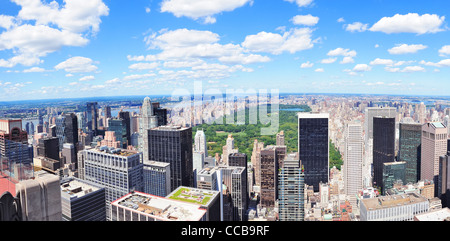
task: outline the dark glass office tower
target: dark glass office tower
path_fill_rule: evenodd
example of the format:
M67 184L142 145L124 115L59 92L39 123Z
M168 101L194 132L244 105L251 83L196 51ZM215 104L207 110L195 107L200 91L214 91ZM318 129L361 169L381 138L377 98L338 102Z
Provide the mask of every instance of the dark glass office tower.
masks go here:
M154 114L157 118L158 126L162 126L167 125L167 109L163 108L160 107L160 103L158 102L154 102L152 103L153 111Z
M96 102L87 102L87 107L85 116L86 120L86 127L88 132L92 130L95 137L97 135L98 123L97 124L98 118L98 103Z
M120 120L121 118L124 122L126 131L125 135L127 143L125 144L127 145L131 145L131 119L130 112L125 111L121 111L118 113ZM125 146L124 148L126 148Z
M171 181L171 189L174 190L180 186L186 186L193 187L193 146L192 129L174 126L162 126L154 128L148 130L148 155L150 160L154 161L170 163Z
M74 145L76 148L78 145L78 121L77 116L73 113L69 113L71 114L66 113L61 115L56 118L56 135L59 139L59 150L61 151L64 143L70 143Z
M442 207L449 207L450 209L450 152L447 152L447 154L443 156L440 156L439 161L439 168L438 185L437 183L438 189L438 196L442 201Z
M399 161L403 161L406 162L405 179L405 184L410 182L415 184L419 179L420 171L421 149L421 141L422 125L417 123L399 123L399 149L398 156Z
M395 154L395 118L381 117L374 117L373 120L373 184L377 186L382 188L383 172L383 163L394 162Z
M56 160L60 161L59 150L60 152L59 143L59 139L56 137L48 137L44 138L40 138L37 147L37 154L38 156L47 157Z
M302 163L304 167L305 183L310 186L312 185L315 193L319 191L319 182L328 183L329 175L329 130L328 125L329 117L329 113L298 113L298 145L299 159Z

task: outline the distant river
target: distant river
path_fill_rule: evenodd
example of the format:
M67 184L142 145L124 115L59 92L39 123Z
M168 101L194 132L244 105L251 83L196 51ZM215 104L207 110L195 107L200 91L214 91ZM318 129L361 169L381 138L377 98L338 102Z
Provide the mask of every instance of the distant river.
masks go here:
M290 111L301 112L305 110L301 108L291 108L289 109L279 109L281 110L286 111Z

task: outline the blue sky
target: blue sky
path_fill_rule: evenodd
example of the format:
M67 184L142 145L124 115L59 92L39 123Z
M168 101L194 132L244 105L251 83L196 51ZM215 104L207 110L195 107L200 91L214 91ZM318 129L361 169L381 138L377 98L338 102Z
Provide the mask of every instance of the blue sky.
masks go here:
M203 90L216 89L224 92L228 89L277 89L281 92L324 93L401 94L408 95L450 95L449 73L450 63L450 32L448 21L450 2L446 0L421 1L353 0L131 0L73 0L59 1L37 0L0 0L0 89L4 90L0 100L46 99L72 97L172 94L177 88L193 92L194 83L202 83Z

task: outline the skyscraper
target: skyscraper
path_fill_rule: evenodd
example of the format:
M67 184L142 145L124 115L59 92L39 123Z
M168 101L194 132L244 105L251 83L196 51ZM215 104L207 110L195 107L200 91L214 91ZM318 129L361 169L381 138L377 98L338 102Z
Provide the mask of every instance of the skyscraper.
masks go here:
M128 150L113 148L102 147L82 150L78 154L78 161L80 176L86 180L106 187L106 207L108 220L110 220L110 203L115 200L125 195L133 190L139 191L143 191L143 165L141 157L142 154L138 152Z
M119 118L123 120L125 128L125 132L126 144L124 144L124 148L126 148L127 145L131 145L131 117L130 112L124 111L121 110L118 114Z
M59 145L60 151L62 150L64 142L65 143L70 143L74 145L76 148L78 145L78 121L77 116L73 113L66 113L61 115L56 118L56 135L59 139Z
M432 180L436 184L438 183L439 169L439 157L447 154L447 128L442 123L438 122L431 123L427 123L422 126L422 133L421 156L421 171L420 180ZM435 196L439 195L438 194L437 185L435 185Z
M383 171L383 164L389 162L395 162L395 118L383 117L374 117L373 120L373 184L382 189Z
M205 157L209 156L208 155L207 150L207 145L206 138L205 134L203 130L197 130L196 135L195 133L194 150L195 151L203 152Z
M406 162L405 177L405 184L410 183L415 183L419 180L420 172L421 149L421 145L422 125L418 123L399 123L399 148L398 157L399 161L403 161Z
M18 119L0 119L0 161L1 159L0 172L18 181L26 179L33 175L33 170L31 165L33 161L33 147L28 145L27 132L22 129L22 120Z
M319 191L319 182L328 183L329 177L329 130L328 126L329 118L329 113L298 113L298 144L299 158L302 162L305 172L305 184L312 186L315 192Z
M144 192L150 194L158 196L163 197L167 196L171 191L170 172L170 163L150 161L144 160L143 174L144 184Z
M386 162L388 163L383 163L383 176L382 183L383 181L382 188L382 195L386 195L386 191L392 188L393 188L395 182L400 181L405 184L405 176L406 162Z
M450 207L450 152L449 152L445 155L440 157L439 173L438 192L438 196L442 201L442 206L445 207Z
M119 141L121 146L121 148L126 148L127 146L128 141L127 138L126 121L124 119L118 118L112 118L108 119L108 131L113 131L116 138L116 141Z
M149 141L148 130L149 130L158 126L158 121L157 117L153 114L153 107L149 97L145 97L143 102L141 114L139 118L139 137L138 146L139 146L138 150L143 153L143 160L150 160L148 155L149 151L148 149L149 145Z
M363 162L363 146L362 127L361 123L347 123L345 131L345 143L344 166L344 182L345 194L349 195L352 205L356 205L356 196L358 192L362 190L363 186L362 168Z
M92 131L94 136L98 135L97 134L98 126L98 103L96 102L87 102L87 106L85 118L86 118L85 124L86 122L86 130L87 132Z
M278 197L278 184L277 186L278 180L278 160L274 146L264 148L261 152L260 164L261 178L261 198L260 203L262 207L270 208L274 208L276 200Z
M171 188L173 190L180 186L186 186L193 187L193 150L192 129L176 126L161 126L148 130L148 159L156 161L170 163L171 181Z
M305 194L304 175L303 170L300 165L300 161L298 159L298 153L291 153L286 156L284 163L284 166L279 170L278 177L278 185L279 193L278 191L279 207L279 221L304 221L304 192Z

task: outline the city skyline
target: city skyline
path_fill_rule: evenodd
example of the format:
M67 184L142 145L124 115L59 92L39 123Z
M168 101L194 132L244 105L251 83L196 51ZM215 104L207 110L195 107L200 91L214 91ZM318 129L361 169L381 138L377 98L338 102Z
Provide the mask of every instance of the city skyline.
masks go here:
M44 2L40 0L26 1L12 0L5 2L0 12L0 88L4 93L0 101L110 96L169 95L176 89L192 90L195 81L202 81L203 89L227 89L278 88L280 93L372 94L394 95L448 96L449 90L445 81L450 63L450 44L444 40L450 36L445 9L450 3L440 0L425 3L416 1L366 1L362 4L353 0L344 2L309 0L278 0L272 1L250 0L216 1L211 5L202 1L170 0L155 1L141 0L128 4L124 2L95 0L88 3L76 0Z

